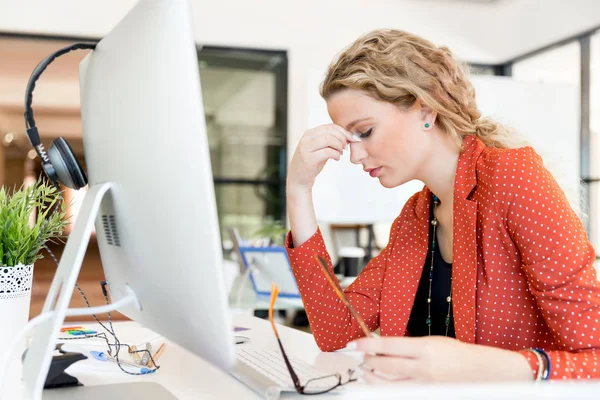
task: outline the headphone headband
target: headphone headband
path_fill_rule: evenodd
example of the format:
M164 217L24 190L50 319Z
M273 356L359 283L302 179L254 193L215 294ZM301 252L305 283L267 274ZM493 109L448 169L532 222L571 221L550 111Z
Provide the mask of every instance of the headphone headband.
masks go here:
M31 129L36 127L32 108L33 94L37 80L49 65L57 58L72 51L82 49L96 49L96 44L77 43L59 50L51 54L42 60L36 67L32 73L27 85L25 95L25 122L27 130L27 134L31 143L35 147L39 146L40 141L39 134L37 129Z
M25 95L25 110L24 115L25 119L26 133L30 142L41 159L42 163L42 167L49 179L59 188L59 181L67 186L78 190L87 184L87 177L83 169L76 158L67 142L62 138L55 139L47 153L42 145L39 133L36 125L32 108L33 92L37 81L48 66L57 58L72 51L82 49L95 49L97 44L76 43L59 50L44 58L36 67L32 73L27 85Z

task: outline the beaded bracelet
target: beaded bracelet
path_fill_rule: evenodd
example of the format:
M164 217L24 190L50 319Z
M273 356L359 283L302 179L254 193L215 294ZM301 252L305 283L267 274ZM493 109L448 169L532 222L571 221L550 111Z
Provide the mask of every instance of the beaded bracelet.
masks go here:
M541 354L535 349L527 348L529 349L525 349L525 351L532 353L536 358L538 362L538 368L537 372L535 376L535 381L537 382L542 381L543 376L544 372L544 364L545 364Z
M551 368L551 361L549 356L546 351L542 350L544 349L534 348L536 349L532 349L539 354L543 355L545 360L545 367L542 376L542 380L548 380L550 376Z

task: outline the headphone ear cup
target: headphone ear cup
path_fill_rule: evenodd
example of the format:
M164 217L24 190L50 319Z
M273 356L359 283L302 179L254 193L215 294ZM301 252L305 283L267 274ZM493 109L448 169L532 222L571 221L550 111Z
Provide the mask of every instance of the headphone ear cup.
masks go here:
M87 185L88 180L84 170L75 156L68 142L64 138L60 137L53 140L48 152L48 157L61 183L70 188L78 190Z

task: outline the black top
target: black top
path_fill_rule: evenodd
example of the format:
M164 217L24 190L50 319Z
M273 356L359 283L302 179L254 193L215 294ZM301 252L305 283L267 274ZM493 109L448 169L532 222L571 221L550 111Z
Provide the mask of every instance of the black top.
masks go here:
M432 286L431 321L431 335L446 335L446 327L445 320L448 313L448 304L446 298L450 295L451 282L452 264L444 261L439 250L439 246L436 242L436 248L434 252L434 260ZM407 327L410 336L429 336L429 331L426 322L428 315L428 305L427 301L429 290L429 276L431 268L431 238L433 234L433 226L430 224L428 240L429 244L426 260ZM455 337L454 322L451 309L448 333L448 337ZM430 209L430 222L433 217L433 203Z

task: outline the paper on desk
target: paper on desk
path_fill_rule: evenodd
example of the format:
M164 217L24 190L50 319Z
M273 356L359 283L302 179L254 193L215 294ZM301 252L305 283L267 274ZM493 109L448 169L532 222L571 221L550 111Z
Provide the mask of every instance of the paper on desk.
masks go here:
M66 370L68 372L71 367L76 366L78 372L84 371L113 372L123 373L117 364L112 362L98 360L91 355L91 351L99 351L106 352L106 344L104 347L98 346L83 346L70 342L64 344L62 348L64 351L81 353L87 357L87 359L79 361L74 364ZM127 351L127 347L122 346L119 353L119 358L128 362L134 362ZM137 368L124 365L122 366L126 371L133 372L139 372L141 367Z
M237 326L234 326L234 332L239 332L243 331L250 330L250 328L241 327Z

